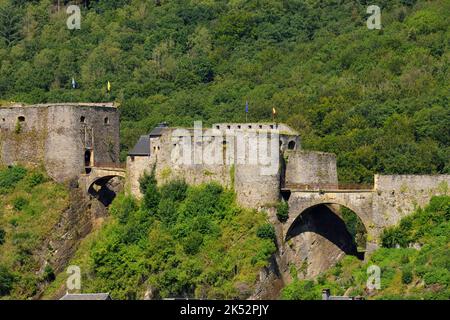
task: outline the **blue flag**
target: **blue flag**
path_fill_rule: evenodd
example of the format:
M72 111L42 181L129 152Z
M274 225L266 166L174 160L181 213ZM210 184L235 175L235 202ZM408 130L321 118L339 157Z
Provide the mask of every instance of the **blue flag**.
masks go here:
M246 101L246 105L245 112L248 113L249 111L248 101Z

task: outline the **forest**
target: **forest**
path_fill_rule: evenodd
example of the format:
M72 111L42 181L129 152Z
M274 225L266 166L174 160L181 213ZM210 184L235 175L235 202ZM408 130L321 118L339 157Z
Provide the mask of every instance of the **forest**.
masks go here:
M12 102L35 103L72 101L115 101L121 108L121 160L141 135L147 133L159 122L166 121L171 125L193 126L193 120L202 120L206 125L223 121L243 121L245 117L245 102L249 103L248 121L271 121L273 106L277 111L277 121L287 123L301 133L303 148L337 153L338 157L338 171L341 182L363 183L372 182L374 173L422 174L450 172L449 50L449 21L450 3L446 1L380 0L382 30L369 30L366 25L368 1L364 0L251 0L247 1L201 0L40 1L0 0L0 99L4 105ZM81 29L69 30L65 23L69 16L65 9L68 4L79 4L81 11ZM106 91L108 80L111 84L111 92Z

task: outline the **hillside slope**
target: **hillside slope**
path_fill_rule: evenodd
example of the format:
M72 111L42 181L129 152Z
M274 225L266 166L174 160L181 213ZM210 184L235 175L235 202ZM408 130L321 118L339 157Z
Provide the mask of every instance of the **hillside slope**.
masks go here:
M272 107L276 107L279 121L287 122L302 133L303 147L338 153L339 174L341 181L370 182L374 173L450 173L450 114L448 89L449 59L449 24L450 2L443 0L381 0L376 3L382 7L382 30L369 30L366 25L368 3L364 0L276 0L227 1L223 0L160 0L83 1L81 30L67 30L65 10L57 11L56 0L24 1L0 0L0 13L9 18L7 23L0 24L0 99L28 102L85 101L115 100L121 104L122 122L122 159L140 135L150 131L157 122L166 121L173 125L192 125L194 120L202 120L207 124L222 121L241 121L245 119L245 101L249 101L249 121L270 120ZM106 93L107 80L112 83L112 93ZM71 78L76 80L77 88L71 89Z
M111 215L102 229L92 234L84 241L69 264L79 266L82 274L81 292L109 292L114 299L142 299L146 296L155 299L177 297L220 299L248 298L252 293L262 267L267 265L269 257L275 252L274 235L273 227L266 222L266 215L252 210L241 209L236 205L233 191L224 189L219 185L213 183L199 186L188 186L182 181L174 181L157 188L155 179L147 177L141 185L145 194L144 200L139 201L129 196L119 195L112 204L110 210ZM44 298L56 298L66 291L65 282L69 275L62 271L45 293Z
M44 247L62 214L68 206L69 198L67 190L62 186L52 182L38 169L33 170L20 167L0 168L0 298L26 299L34 296L45 283L54 277L54 272L51 266L44 267L44 261L49 258L48 253L53 249Z

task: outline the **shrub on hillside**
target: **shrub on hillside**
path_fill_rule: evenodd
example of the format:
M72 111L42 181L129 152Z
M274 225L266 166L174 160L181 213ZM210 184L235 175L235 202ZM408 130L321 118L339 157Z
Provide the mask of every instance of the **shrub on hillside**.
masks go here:
M413 274L411 269L409 268L404 268L402 272L402 283L405 284L410 284L412 282L413 278Z
M45 180L45 178L43 174L39 172L35 172L33 173L27 177L26 181L27 185L28 188L32 188L44 182Z
M265 239L275 239L275 230L272 224L266 223L258 228L257 232L257 236L260 238Z
M165 199L169 199L177 202L182 201L186 198L186 194L188 186L184 180L174 180L162 186L160 190L161 194L161 197Z
M16 211L22 211L28 204L28 200L25 198L21 196L17 196L13 201L13 206Z
M6 233L1 227L0 230L0 245L4 244L5 240L5 237Z
M278 203L277 208L277 214L276 212L277 217L280 222L285 222L288 220L289 212L289 207L287 202L286 201L282 201Z
M25 168L17 166L12 166L14 167L9 167L6 169L0 171L0 193L3 193L9 190L14 187L20 181L24 178L27 172Z
M14 277L9 271L6 267L0 265L0 296L4 296L9 294L12 288L14 280Z

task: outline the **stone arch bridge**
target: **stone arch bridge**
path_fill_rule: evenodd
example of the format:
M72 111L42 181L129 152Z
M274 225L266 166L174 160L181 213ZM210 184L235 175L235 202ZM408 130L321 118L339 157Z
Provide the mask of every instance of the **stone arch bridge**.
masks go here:
M79 180L79 185L86 193L90 193L95 186L101 186L107 183L111 179L115 177L119 177L124 178L126 177L126 169L118 166L114 166L97 166L90 168L90 172L82 175Z
M321 205L338 205L346 207L356 213L364 225L367 232L367 251L371 251L378 247L379 237L384 228L395 225L405 216L413 212L416 208L425 206L430 200L432 196L437 195L449 194L450 175L387 175L375 175L374 184L371 188L348 189L337 186L311 189L293 186L288 186L281 191L289 206L289 219L282 224L283 236L283 241L287 241L291 229L302 214L311 208Z

